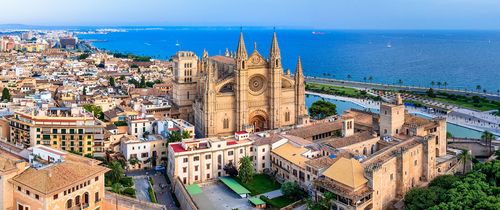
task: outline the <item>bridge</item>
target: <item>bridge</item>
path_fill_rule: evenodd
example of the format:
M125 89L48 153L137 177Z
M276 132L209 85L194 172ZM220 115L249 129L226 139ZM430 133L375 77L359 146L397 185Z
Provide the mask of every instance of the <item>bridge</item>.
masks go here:
M318 77L305 76L305 81L308 82L347 87L367 89L388 90L397 91L401 90L408 91L419 92L423 92L427 91L430 87L415 86L405 85L400 85L377 83L372 83L355 81L334 79ZM433 86L434 91L445 92L451 94L473 96L477 95L478 96L487 98L491 100L500 101L500 94L496 94L470 91L457 89L441 88L434 88Z

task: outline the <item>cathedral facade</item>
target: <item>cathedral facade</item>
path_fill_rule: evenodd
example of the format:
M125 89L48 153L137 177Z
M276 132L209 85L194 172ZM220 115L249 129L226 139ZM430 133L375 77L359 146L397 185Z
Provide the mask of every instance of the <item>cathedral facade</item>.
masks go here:
M298 59L295 75L291 75L288 69L285 73L282 66L281 55L275 32L273 36L268 59L261 55L254 43L254 49L250 56L247 52L242 32L240 34L237 50L234 54L226 52L225 56L220 55L209 57L205 50L200 61L192 52L179 52L174 58L174 69L173 100L179 111L179 117L195 123L198 137L223 136L231 135L239 131L255 132L309 123L309 118L305 104L305 83L300 58Z

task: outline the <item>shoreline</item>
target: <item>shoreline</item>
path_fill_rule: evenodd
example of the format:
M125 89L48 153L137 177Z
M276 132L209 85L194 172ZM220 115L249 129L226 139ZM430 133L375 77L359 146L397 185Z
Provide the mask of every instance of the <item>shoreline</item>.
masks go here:
M366 99L360 99L341 96L331 95L306 91L306 94L311 95L313 95L324 98L329 99L345 101L353 103L364 108L379 110L379 108L380 102L373 101ZM486 129L479 128L472 126L456 122L452 120L448 117L446 117L447 123L450 123L454 125L473 130L479 132L484 132L485 130ZM430 118L437 117L436 115L431 114L417 110L413 109L410 109L406 108L410 114L419 114ZM498 137L500 137L500 133L499 133L493 131L489 131ZM368 103L366 102L364 101L368 101Z

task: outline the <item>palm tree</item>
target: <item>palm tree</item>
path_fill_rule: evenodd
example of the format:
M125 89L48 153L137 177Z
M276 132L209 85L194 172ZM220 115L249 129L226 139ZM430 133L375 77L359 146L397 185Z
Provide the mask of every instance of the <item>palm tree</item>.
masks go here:
M367 77L365 77L363 78L365 83L366 83L367 79Z
M124 173L123 167L122 167L121 163L117 161L113 161L112 163L111 161L110 168L111 170L107 173L110 173L111 181L112 179L113 183L119 182L119 181L122 177Z
M449 84L446 82L447 81L443 82L443 85L446 90L446 86Z
M371 76L369 76L368 79L371 83L373 79L373 77Z
M401 86L403 84L403 80L401 79L399 79L398 82Z
M463 162L463 174L465 174L466 169L466 165L468 161L472 160L472 156L470 155L469 150L462 150L462 152L463 153L459 154L458 159Z
M481 141L482 139L488 147L489 151L489 154L491 154L491 148L492 140L496 139L495 138L494 135L490 132L488 131L484 131L481 137Z
M116 208L117 210L118 208L118 194L122 194L124 189L122 185L119 183L114 183L112 186L112 187L111 191L115 193L116 193L115 199L116 203L115 202Z
M348 79L352 79L352 77L350 74L348 75L347 76Z
M481 85L476 85L476 90L479 92L481 89Z
M431 86L434 86L435 84L435 82L433 81L431 81Z
M497 95L500 95L500 89L497 89L496 93L497 91Z
M441 82L437 82L438 87L441 88L439 87L443 84Z

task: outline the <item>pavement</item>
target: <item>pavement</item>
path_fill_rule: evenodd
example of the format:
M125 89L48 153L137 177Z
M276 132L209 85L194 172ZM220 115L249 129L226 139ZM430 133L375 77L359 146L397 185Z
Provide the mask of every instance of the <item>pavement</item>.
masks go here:
M136 198L142 201L152 202L149 196L148 187L149 189L149 184L147 176L135 176L134 175L133 180L135 184L136 194Z
M204 205L204 203L209 202L214 205L216 210L230 210L234 209L243 210L252 210L254 209L248 200L248 198L242 198L224 185L220 183L215 183L202 186L203 196L199 198L207 197L207 199L198 199L196 195L193 198L200 208L201 209L212 209L214 207L202 208L206 206L212 206L210 205Z
M178 207L176 207L175 203L173 200L171 193L170 194L171 185L167 184L164 174L160 173L156 173L150 176L153 178L154 183L153 188L156 193L157 200L159 204L165 205L168 209L178 209Z
M373 89L386 90L401 90L422 92L426 91L431 87L419 86L397 85L393 84L387 84L373 83L344 80L326 78L305 76L305 82L311 82L342 86L348 87L361 88ZM446 88L432 87L435 91L446 92L451 94L466 95L472 95L470 96L476 95L480 96L485 97L492 100L500 101L500 95L498 94L468 91L455 89Z
M259 197L263 195L264 196L270 199L271 199L282 196L283 195L281 191L281 189L277 189L277 190L272 191L258 195L255 197Z

